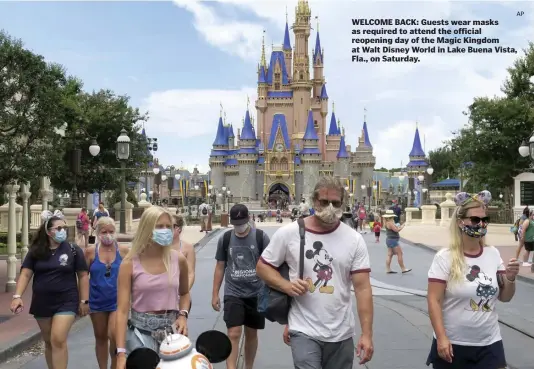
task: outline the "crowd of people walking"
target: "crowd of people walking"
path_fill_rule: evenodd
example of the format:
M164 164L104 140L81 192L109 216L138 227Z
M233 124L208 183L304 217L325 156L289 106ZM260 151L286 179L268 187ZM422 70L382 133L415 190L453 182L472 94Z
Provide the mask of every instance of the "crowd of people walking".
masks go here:
M303 210L299 219L279 228L271 238L255 226L245 204L236 204L228 211L232 228L219 237L216 250L211 305L216 312L221 311L233 350L225 363L228 369L237 369L239 340L244 332L244 369L253 369L261 330L265 329L266 319L286 325L281 339L290 346L295 369L351 369L355 360L362 365L373 359L373 294L370 276L371 269L369 254L362 232L367 224L378 244L383 227L386 231L386 272L392 275L391 260L396 255L401 273L407 273L399 240L404 225L400 224L400 213L393 208L383 214L370 216L364 207L346 209L348 195L339 179L332 177L321 177L311 195L312 211ZM25 308L21 298L33 277L33 294L29 311L35 318L43 336L47 369L68 369L67 337L76 316L90 315L95 335L95 351L99 369L126 369L127 355L142 346L156 351L169 330L188 335L188 318L192 308L190 291L195 281L195 249L183 239L184 219L156 205L144 210L131 246L117 243L115 222L102 205L90 220L84 208L75 225L82 233L82 248L67 241L67 225L61 212L43 212L41 225L23 262L10 310L17 315ZM500 369L507 366L495 305L496 301L509 302L515 294L515 280L520 264L515 258L505 263L496 248L485 244L488 221L486 210L492 194L484 191L478 194L458 193L455 199L457 206L450 223L450 245L436 254L428 273L428 309L434 334L426 364L438 369ZM355 337L356 325L352 304L352 294L356 297L360 336ZM525 246L529 242L530 212L523 223ZM94 245L88 245L89 227L96 240Z

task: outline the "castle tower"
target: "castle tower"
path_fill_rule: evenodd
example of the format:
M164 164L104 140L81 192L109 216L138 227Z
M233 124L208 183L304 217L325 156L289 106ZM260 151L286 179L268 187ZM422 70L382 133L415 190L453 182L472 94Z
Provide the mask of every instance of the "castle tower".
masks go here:
M358 145L353 155L353 171L359 171L360 173L358 182L355 187L356 197L357 199L361 200L365 197L369 198L369 194L368 190L372 184L374 167L376 163L376 159L373 155L373 148L370 141L366 119L366 109L364 109L364 120L361 135L359 138ZM366 191L362 192L361 185L366 185Z
M335 109L335 105L333 101L332 106L332 112L328 131L326 137L326 156L325 160L331 162L335 161L337 153L338 153L341 135L341 130L339 124L339 120L336 121L336 117L334 107Z
M239 166L239 174L238 189L234 188L234 192L238 191L235 196L239 196L241 199L245 198L254 199L256 191L256 165L258 161L257 141L251 119L248 107L247 105L243 128L240 134L238 157L237 155Z
M225 185L225 179L224 166L228 153L228 143L226 139L226 129L223 122L222 109L221 112L218 123L216 136L213 144L210 156L209 163L211 170L211 184L217 188L220 188Z
M307 1L303 0L299 0L295 13L295 21L293 25L293 30L295 39L295 43L293 51L293 77L292 81L293 99L293 119L296 124L292 130L293 134L292 137L298 140L302 139L306 128L308 112L311 108L312 101L311 97L312 83L310 73L310 65L308 43L311 32L311 23L310 25L311 11ZM316 114L312 121L317 121L319 125L319 118Z
M285 62L286 64L286 69L288 72L288 76L291 81L292 79L292 50L290 38L287 9L286 10L286 20L284 36L283 49Z
M350 156L346 149L345 136L341 134L340 138L338 151L336 157L337 159L334 165L334 175L340 178L344 183L347 178L349 178L350 170Z
M267 76L268 68L266 60L265 49L265 31L263 31L262 44L261 52L260 63L258 67L258 81L256 107L258 114L258 128L259 134L258 139L265 143L266 134L265 119L265 113L267 109L267 101L268 91Z
M322 90L325 83L324 77L323 73L324 51L321 47L319 29L319 23L317 20L317 29L315 47L312 51L313 59L313 97L316 98L321 97Z
M303 188L303 195L306 197L312 196L313 188L319 177L319 172L322 159L321 151L319 149L319 138L315 129L313 119L313 114L311 109L308 114L308 117L306 129L303 139L303 148L300 152L300 158L302 169L302 175L304 179Z
M418 207L421 203L421 197L422 189L424 186L424 181L419 181L418 176L423 175L427 181L428 177L426 171L428 164L424 150L421 143L418 125L416 122L416 128L412 148L409 154L409 162L407 166L410 193L410 200L414 189L418 191L414 198L414 205ZM409 206L411 203L409 200Z

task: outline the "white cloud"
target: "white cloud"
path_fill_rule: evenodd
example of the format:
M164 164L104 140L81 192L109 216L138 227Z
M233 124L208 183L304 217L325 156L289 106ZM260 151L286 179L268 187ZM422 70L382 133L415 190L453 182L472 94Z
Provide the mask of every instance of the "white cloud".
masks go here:
M525 47L534 27L534 2L506 3L501 7L496 3L438 1L434 2L349 2L311 1L312 17L319 14L321 41L325 54L325 73L330 100L336 101L336 114L346 127L348 143L354 148L361 130L364 103L368 110L368 124L378 166L397 167L402 159L406 164L413 139L415 120L419 121L420 133L426 135L426 151L435 148L450 136L450 132L465 123L466 119L462 113L475 97L498 95L508 67L521 54L419 55L423 62L416 64L357 64L350 61L352 18L411 18L432 20L447 19L498 19L501 26L484 28L485 36L500 38L502 45L515 47L520 50ZM255 23L249 19L232 19L222 15L219 7L210 2L175 0L175 4L187 10L193 15L195 27L208 43L229 54L241 57L246 62L259 60L262 30L266 29L268 35L275 35L278 45L282 42L283 28L285 21L285 5L289 10L289 21L293 20L296 1L276 1L223 0L224 6L233 6L252 13L259 19ZM244 72L250 76L250 87L239 90L178 90L153 93L146 101L146 106L151 112L151 122L160 132L171 132L186 138L214 132L221 97L230 118L238 121L243 114L246 96L255 94L256 71L253 65L243 64ZM525 10L526 16L520 20L514 15L519 10ZM315 45L315 31L311 31L310 45Z
M216 132L221 103L227 118L227 123L232 123L236 131L242 126L241 120L246 111L247 95L251 102L251 114L256 115L252 105L256 98L256 89L243 88L239 90L170 90L159 92L154 92L143 102L142 110L148 110L150 115L149 130L151 135L170 135L181 138L189 138L209 134L214 136Z

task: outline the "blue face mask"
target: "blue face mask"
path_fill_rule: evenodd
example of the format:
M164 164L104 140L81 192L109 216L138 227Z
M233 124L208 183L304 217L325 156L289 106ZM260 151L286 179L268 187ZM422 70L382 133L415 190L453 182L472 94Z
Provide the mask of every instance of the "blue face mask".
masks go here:
M153 232L152 240L161 246L169 246L172 244L173 240L173 231L170 229L155 229Z
M61 243L65 241L67 238L67 234L65 230L63 229L59 231L56 231L53 238L55 242Z

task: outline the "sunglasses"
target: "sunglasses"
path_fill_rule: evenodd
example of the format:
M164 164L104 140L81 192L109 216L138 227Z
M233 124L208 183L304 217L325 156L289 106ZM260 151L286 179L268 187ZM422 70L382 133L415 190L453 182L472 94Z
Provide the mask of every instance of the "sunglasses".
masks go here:
M331 203L334 208L340 208L342 205L342 201L337 201L323 200L319 199L318 201L320 206L322 207L326 207L330 205Z
M472 216L467 218L468 219L470 219L471 223L474 224L480 224L481 222L484 223L488 224L490 222L490 218L488 217L481 217L483 218L476 216Z
M106 264L106 268L105 277L108 278L111 276L111 268L112 268L111 264Z
M59 231L66 230L67 232L68 228L67 226L59 226L51 228L52 229Z

